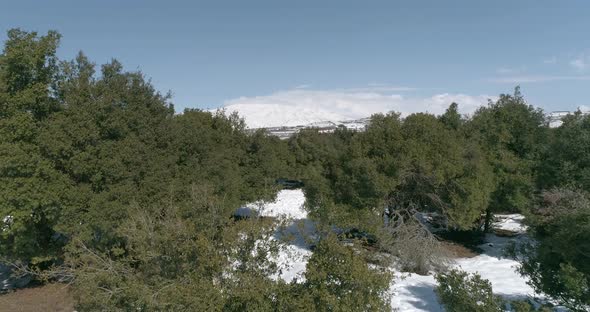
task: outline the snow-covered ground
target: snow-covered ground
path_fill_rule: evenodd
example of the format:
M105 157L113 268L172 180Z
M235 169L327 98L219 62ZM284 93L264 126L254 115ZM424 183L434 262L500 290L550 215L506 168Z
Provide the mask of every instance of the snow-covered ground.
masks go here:
M495 216L497 220L493 225L495 229L499 229L514 232L520 234L525 233L527 229L527 226L523 224L524 216L520 214L499 214Z
M245 205L245 206L238 209L237 214L243 216L250 216L252 212L256 212L260 216L281 218L284 219L307 219L307 213L303 206L305 202L305 197L302 191L298 189L294 190L283 190L278 193L274 202L257 202Z
M307 218L307 211L304 209L305 197L301 190L283 190L278 193L274 202L258 202L252 203L238 209L236 214L242 216L251 216L255 214L259 216L277 218L279 225L276 230L274 236L270 237L271 240L279 239L286 242L280 249L279 253L273 260L279 268L279 275L272 278L279 278L290 283L294 278L302 282L308 259L311 255L310 245L308 241L313 235L315 231L315 226L313 222Z
M304 208L305 197L301 190L282 190L277 196L276 200L271 203L256 203L240 208L241 212L249 215L253 210L262 216L276 217L283 224L271 239L288 238L287 243L274 260L281 269L280 275L276 277L288 281L301 278L308 260L312 253L308 241L309 236L313 234L315 228L313 222L307 218L307 213ZM514 240L524 239L522 234L511 237L500 237L493 234L487 234L485 243L479 247L484 251L480 255L470 258L462 258L456 259L455 266L467 272L478 273L484 278L490 281L495 293L507 299L524 299L534 296L533 290L526 284L526 280L516 272L518 264L515 260L503 257L503 249ZM420 275L395 272L395 277L390 289L391 297L391 307L402 311L444 311L434 291L436 287L436 282L433 275ZM527 229L521 222L525 218L520 215L498 215L493 227L521 234Z
M469 273L477 273L491 282L494 293L511 300L531 298L535 296L533 289L526 283L526 279L519 275L516 270L519 264L515 260L503 257L504 249L512 241L519 238L511 238L499 237L490 233L486 237L486 243L479 246L484 253L471 258L462 258L456 259L454 266ZM391 305L402 311L444 311L434 291L437 283L432 275L423 276L415 274L397 274L391 288L392 294Z

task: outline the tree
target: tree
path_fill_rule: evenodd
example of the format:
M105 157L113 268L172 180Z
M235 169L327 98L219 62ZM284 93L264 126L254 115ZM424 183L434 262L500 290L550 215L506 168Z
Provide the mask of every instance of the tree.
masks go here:
M535 187L534 169L539 159L539 153L543 150L547 137L547 126L543 112L526 103L517 86L513 95L502 94L498 100L478 109L471 120L467 122L465 130L469 140L479 141L493 170L496 184L486 216L486 231L490 226L493 211L526 211L532 204L532 197Z
M501 300L497 296L493 294L491 284L488 280L482 279L480 275L476 274L471 275L465 272L454 270L448 272L437 274L436 279L439 284L436 291L441 301L444 305L447 311L454 312L468 311L481 312L497 312L504 311Z
M46 36L39 36L34 32L28 33L15 28L8 32L8 37L0 59L0 182L3 186L0 190L0 217L5 221L0 237L0 251L3 255L27 261L42 262L55 256L55 252L63 245L63 241L56 236L55 227L64 209L68 204L71 187L69 180L59 172L54 169L52 163L44 158L39 146L43 122L60 108L52 92L57 71L55 55L60 36L51 30Z
M579 111L572 115L569 115L563 119L562 125L556 129L552 129L552 134L549 141L548 147L542 154L541 161L537 170L537 183L539 188L544 189L549 189L555 187L562 187L579 188L590 192L590 148L590 115L584 115Z
M40 36L35 32L26 32L19 29L10 29L8 33L8 37L0 61L0 86L4 94L0 103L2 103L2 114L8 115L26 112L32 114L35 120L39 120L47 116L52 112L58 109L57 101L52 97L51 91L58 70L56 52L61 35L54 31L50 31L44 36Z
M531 285L539 292L543 292L574 311L587 311L590 304L590 198L587 193L562 189L555 189L543 193L540 204L534 211L530 231L535 240L535 244L525 244L518 249L522 256L517 258L523 263L520 269L521 274L527 276Z
M350 247L342 246L334 234L330 234L319 242L312 256L309 261L305 275L304 289L318 311L389 311L390 307L384 296L389 287L390 276L385 272L381 272L374 269L370 269L367 265Z
M454 130L458 130L459 128L463 123L464 122L458 110L458 104L454 102L450 104L450 105L447 109L444 114L439 117L439 120L447 127Z

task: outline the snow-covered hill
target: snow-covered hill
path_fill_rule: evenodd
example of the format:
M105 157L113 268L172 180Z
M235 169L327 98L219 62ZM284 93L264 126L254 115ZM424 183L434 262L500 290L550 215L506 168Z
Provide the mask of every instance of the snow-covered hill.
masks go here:
M322 90L296 89L298 90L279 91L266 96L242 97L227 101L221 108L228 113L237 112L245 121L248 128L294 127L299 126L306 126L314 123L331 122L338 123L365 118L377 113L398 112L403 116L418 112L428 112L434 114L442 114L452 102L459 103L460 113L471 113L480 106L486 104L488 100L496 98L487 95L473 96L461 94L437 94L430 97L410 97L374 89Z
M308 107L291 106L278 104L236 104L223 107L228 113L237 112L245 121L248 127L253 129L260 128L304 126L315 123L319 123L329 121L341 121L355 119L354 116L333 112L320 108L316 109Z

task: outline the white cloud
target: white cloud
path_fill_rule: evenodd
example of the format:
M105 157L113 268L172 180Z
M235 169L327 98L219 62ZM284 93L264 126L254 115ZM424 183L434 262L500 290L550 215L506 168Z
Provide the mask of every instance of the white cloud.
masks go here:
M581 55L570 61L570 65L575 69L578 71L584 71L589 68L590 68L590 55L581 54Z
M394 111L399 112L404 116L417 112L427 112L435 114L442 114L452 102L457 102L462 113L472 113L480 106L486 104L490 98L497 98L486 95L473 96L462 94L437 94L430 97L408 97L398 94L370 91L365 88L357 89L329 90L317 90L299 89L276 92L270 95L250 97L243 97L226 101L223 105L227 112L237 111L245 120L249 128L303 125L320 121L339 121L363 118L376 113Z

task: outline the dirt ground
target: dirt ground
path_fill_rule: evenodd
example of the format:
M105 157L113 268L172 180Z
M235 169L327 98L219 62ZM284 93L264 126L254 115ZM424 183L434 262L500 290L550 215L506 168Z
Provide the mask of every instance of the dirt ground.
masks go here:
M443 247L449 251L454 258L471 258L477 256L478 254L472 250L462 245L453 242L447 241L442 241Z
M37 311L44 312L70 312L74 311L74 301L68 291L68 286L63 284L50 284L42 286L22 289L4 294L0 295L0 311L29 312Z

